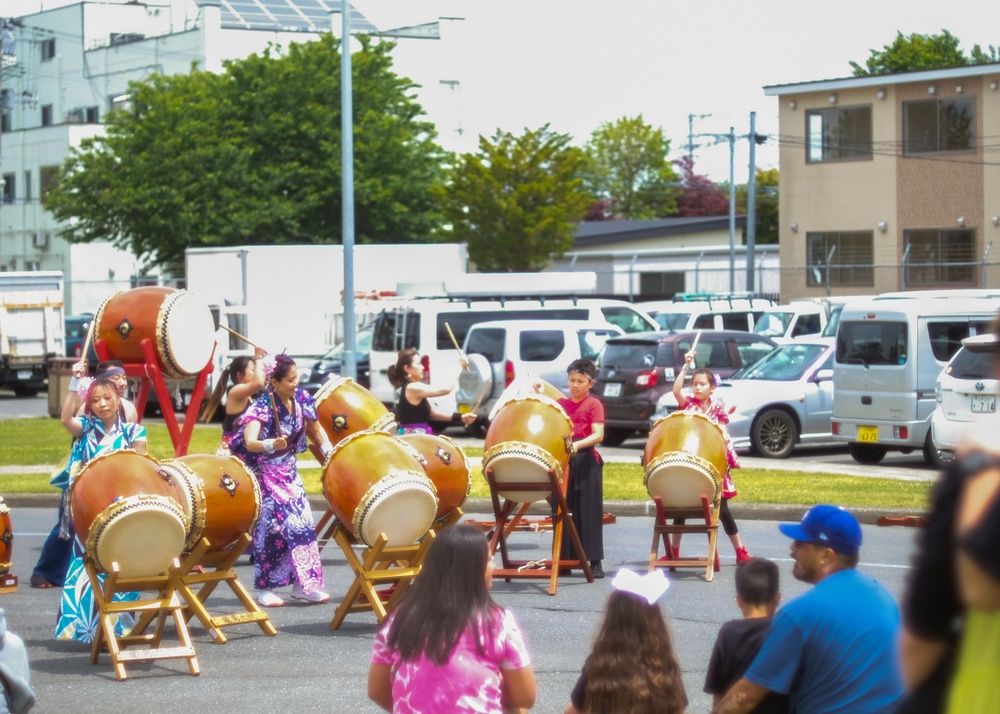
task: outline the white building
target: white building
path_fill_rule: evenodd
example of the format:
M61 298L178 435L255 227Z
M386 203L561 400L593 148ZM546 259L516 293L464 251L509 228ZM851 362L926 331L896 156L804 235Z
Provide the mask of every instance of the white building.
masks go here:
M71 245L56 235L60 225L42 207L40 199L69 152L85 138L102 133L105 113L129 108L128 83L157 74L169 75L188 72L194 62L201 68L219 72L224 60L245 57L273 43L282 46L307 40L340 25L339 0L283 0L167 0L145 4L126 0L85 1L17 18L4 28L0 140L0 174L4 181L0 214L0 270L62 270L65 277L67 314L94 311L109 293L146 281L157 282L157 269L142 265L136 257L109 244ZM376 27L355 10L351 15L354 29L399 40L440 38L437 21L391 30Z

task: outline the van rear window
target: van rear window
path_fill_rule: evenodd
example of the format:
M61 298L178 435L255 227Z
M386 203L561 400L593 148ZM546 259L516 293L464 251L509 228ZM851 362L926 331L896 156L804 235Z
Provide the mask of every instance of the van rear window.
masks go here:
M411 348L419 350L420 313L412 311L394 311L384 310L376 317L373 327L372 349L376 351L393 352Z
M528 362L551 362L556 360L565 348L565 333L560 330L533 330L521 332L519 342L519 352L522 360Z
M437 349L446 350L454 348L445 323L450 327L460 345L464 343L465 338L473 325L488 321L503 320L587 320L590 312L584 308L513 309L509 308L490 310L468 310L457 312L439 313L437 317Z
M482 328L471 332L466 347L469 354L482 354L490 363L497 363L504 360L504 348L506 332L503 328Z
M625 369L632 368L652 368L656 362L658 348L663 346L655 342L637 341L618 341L606 343L600 357L600 367L605 368Z
M836 352L836 362L843 364L878 365L901 365L906 362L908 353L907 336L907 324L903 322L879 322L864 321L860 322L842 322L837 333Z

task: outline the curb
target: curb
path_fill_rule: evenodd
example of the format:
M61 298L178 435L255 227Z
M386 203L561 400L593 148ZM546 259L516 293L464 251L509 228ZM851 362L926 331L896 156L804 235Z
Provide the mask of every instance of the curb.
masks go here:
M734 519L746 520L799 521L810 505L794 504L742 503L735 500L730 506ZM865 507L855 507L848 510L863 524L876 525L880 517L924 516L927 512L921 509ZM604 511L619 517L653 517L655 513L653 501L604 500ZM5 495L3 499L11 508L57 508L61 497L60 493L26 494ZM470 497L466 501L462 508L468 514L494 516L491 499L480 497ZM309 500L314 513L324 513L329 506L322 496L310 495ZM537 502L528 509L528 516L550 515L551 511L546 502Z

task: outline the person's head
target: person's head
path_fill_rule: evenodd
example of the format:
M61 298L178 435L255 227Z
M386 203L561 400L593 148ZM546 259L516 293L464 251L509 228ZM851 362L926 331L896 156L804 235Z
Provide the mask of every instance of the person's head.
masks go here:
M94 415L106 423L117 419L120 400L116 384L111 379L104 377L97 377L89 388L85 405L85 413Z
M241 355L234 358L227 369L231 385L235 385L251 381L254 377L256 373L256 363L254 357L246 355Z
M593 386L597 371L593 362L588 359L582 358L572 361L567 369L568 381L568 387L570 391L571 398L575 401L580 401L587 395Z
M795 563L793 574L797 579L814 584L837 571L856 567L862 542L862 530L856 518L843 508L825 504L812 507L803 517L801 523L782 523L778 526L781 533L793 539L791 551Z
M415 348L401 350L397 356L397 362L388 368L388 374L391 384L396 387L400 387L407 383L423 380L424 370L420 355Z
M657 600L667 584L662 572L658 570L642 576L622 569L611 583L616 589L608 598L600 628L591 653L584 666L588 681L586 692L587 710L597 712L683 712L687 703L678 662L672 648L671 637ZM627 573L629 584L622 584Z
M746 616L749 611L755 611L766 610L768 615L773 615L780 600L779 585L779 571L776 564L765 558L754 557L738 565L735 576L735 583L737 603Z
M702 402L707 401L716 388L717 383L715 374L709 370L704 368L699 368L694 371L692 375L691 385L693 394L695 398Z
M96 376L99 378L106 378L111 380L115 386L118 393L119 397L124 397L127 390L128 383L124 368L123 362L119 360L108 360L98 364Z
M419 576L408 589L395 611L392 629L389 634L389 644L399 650L404 659L418 658L422 653L438 664L445 664L462 634L470 627L476 627L481 623L491 634L496 623L491 616L497 608L489 594L493 568L486 537L480 529L467 525L456 525L444 529L437 535L428 550ZM477 637L477 649L482 644Z
M276 355L274 361L274 369L271 374L270 383L271 387L277 395L284 399L290 398L294 394L298 384L298 376L296 363L293 359L285 354L281 353Z

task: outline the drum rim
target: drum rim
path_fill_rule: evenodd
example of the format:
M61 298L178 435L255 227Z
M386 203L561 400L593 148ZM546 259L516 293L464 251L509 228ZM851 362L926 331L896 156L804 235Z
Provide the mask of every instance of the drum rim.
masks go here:
M644 467L644 485L649 493L649 479L669 463L683 463L696 466L715 483L716 491L713 502L718 500L721 495L723 486L722 482L723 478L718 468L710 462L702 457L685 451L671 451L660 454Z
M339 388L349 382L355 382L350 377L341 375L326 381L314 395L314 399L317 406Z
M244 462L231 454L187 454L173 459L189 465L184 459L205 457L226 459L230 461L248 477L254 494L254 513L246 532L253 536L259 519L262 505L262 493L258 479ZM238 538L233 541L225 544L210 543L213 552L228 549ZM207 495L205 499L206 511L206 527L207 525ZM199 483L203 481L199 474Z
M398 444L401 444L422 466L424 461L423 457L416 448L396 436L385 431L369 427L369 428L355 432L345 437L335 444L324 462L323 467L324 472L335 454L341 451L354 441L366 436L388 437Z
M547 450L531 443L518 441L506 441L495 445L485 452L482 461L482 467L484 475L486 470L491 463L499 457L510 456L520 453L544 468L554 470L558 481L561 485L563 474L563 468L561 463ZM512 453L496 453L502 448L511 448L518 450Z
M179 486L187 493L192 507L192 512L186 532L186 539L183 552L187 552L195 546L201 538L207 522L207 503L201 477L185 462L181 462L176 459L169 459L160 463L161 470L171 471L176 480L183 483Z
M433 506L430 521L424 533L432 527L434 523L439 502L437 496L436 487L425 474L412 471L397 470L382 477L373 483L359 501L352 517L353 533L363 542L371 546L364 533L364 522L368 514L377 506L385 492L402 490L424 492L430 495L433 502Z
M443 514L437 518L435 523L445 519L453 513L455 509L461 508L468 499L471 493L472 475L472 465L468 457L459 444L449 437L443 434L411 433L397 437L402 441L407 442L412 437L426 437L436 440L443 440L450 445L461 454L462 462L462 469L467 475L463 498L461 502L459 503L447 513ZM428 466L424 463L425 471ZM439 509L441 500L439 496ZM453 468L449 464L448 469ZM434 484L436 489L438 484Z
M85 545L86 553L94 563L98 570L104 573L111 573L110 567L104 567L100 559L98 551L98 543L99 537L117 517L126 512L145 506L155 510L174 515L184 530L184 514L182 509L176 501L168 497L148 494L139 494L120 499L106 506L94 519L90 527ZM175 557L180 556L184 551L180 551Z

